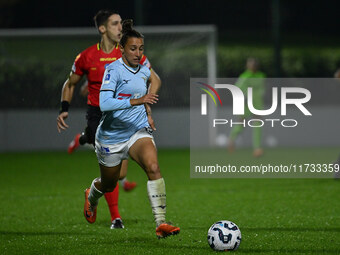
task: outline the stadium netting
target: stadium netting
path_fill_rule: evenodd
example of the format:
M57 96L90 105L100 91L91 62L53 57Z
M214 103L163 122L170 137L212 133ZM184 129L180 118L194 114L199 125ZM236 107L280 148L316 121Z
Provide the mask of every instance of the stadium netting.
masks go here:
M41 29L0 29L0 88L2 92L0 96L0 108L5 109L28 109L40 108L51 109L59 107L62 86L71 70L75 57L86 48L100 41L100 37L95 28L45 28ZM154 69L161 77L162 85L158 107L189 107L189 95L190 77L207 77L212 80L216 78L216 45L217 31L214 25L201 25L197 26L177 26L135 27L145 35L145 54L149 59ZM85 107L87 99L77 96L80 85L78 85L72 102L72 108Z

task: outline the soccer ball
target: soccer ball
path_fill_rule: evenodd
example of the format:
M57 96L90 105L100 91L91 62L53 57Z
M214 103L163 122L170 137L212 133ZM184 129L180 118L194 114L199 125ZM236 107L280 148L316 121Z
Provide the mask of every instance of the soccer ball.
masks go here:
M210 246L213 250L220 251L228 251L235 250L239 247L241 240L241 234L240 230L236 224L230 221L223 220L217 222L212 225L208 231L208 237L207 235L208 242Z

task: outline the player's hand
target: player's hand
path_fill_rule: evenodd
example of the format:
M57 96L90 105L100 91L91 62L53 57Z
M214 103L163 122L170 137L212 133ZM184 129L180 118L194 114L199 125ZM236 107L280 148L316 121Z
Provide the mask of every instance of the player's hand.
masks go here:
M148 122L153 131L155 131L156 130L155 126L154 121L151 115L148 115Z
M62 114L61 112L57 118L57 127L59 134L62 130L66 130L69 126L65 123L65 120L68 116L68 112L62 112Z
M154 94L147 94L142 97L138 99L132 99L131 98L130 103L132 106L137 105L146 104L144 103L150 104L154 104L158 102L158 95Z
M154 94L147 94L141 98L139 99L142 99L142 103L141 104L147 103L148 104L153 104L157 103L158 99L158 95Z

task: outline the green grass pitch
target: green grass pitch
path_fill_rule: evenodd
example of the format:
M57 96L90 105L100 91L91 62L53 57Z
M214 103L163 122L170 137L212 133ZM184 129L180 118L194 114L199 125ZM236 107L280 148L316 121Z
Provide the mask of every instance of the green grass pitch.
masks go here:
M189 150L167 150L159 150L159 159L167 190L167 219L182 228L179 235L159 240L155 237L155 226L146 191L146 175L134 162L130 162L128 178L138 183L137 189L129 193L120 190L120 210L126 228L121 230L109 230L110 218L105 199L101 199L98 209L97 221L92 225L87 223L83 216L84 189L89 186L93 178L100 174L94 152L83 150L70 155L65 152L56 152L8 153L0 154L0 254L184 254L214 254L207 242L207 232L210 225L219 220L231 220L240 227L242 234L242 242L235 254L340 254L340 182L333 179L190 179L189 164ZM331 148L321 155L325 163L334 160L339 152L337 148ZM284 157L285 150L277 149L265 154L263 158L268 162L271 158ZM238 150L235 155L241 161L247 161L251 154L250 150ZM300 149L286 149L287 153L293 154L299 159Z

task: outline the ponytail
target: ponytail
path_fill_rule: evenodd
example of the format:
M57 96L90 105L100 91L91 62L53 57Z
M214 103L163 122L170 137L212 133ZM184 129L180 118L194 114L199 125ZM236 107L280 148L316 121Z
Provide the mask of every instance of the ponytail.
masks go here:
M122 37L120 41L120 44L123 48L124 47L127 41L130 37L140 38L144 38L144 36L140 33L134 29L133 28L133 20L131 19L126 19L128 20L124 20L122 24Z

